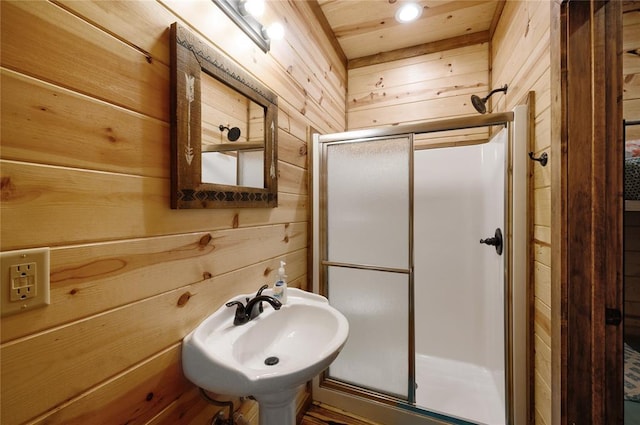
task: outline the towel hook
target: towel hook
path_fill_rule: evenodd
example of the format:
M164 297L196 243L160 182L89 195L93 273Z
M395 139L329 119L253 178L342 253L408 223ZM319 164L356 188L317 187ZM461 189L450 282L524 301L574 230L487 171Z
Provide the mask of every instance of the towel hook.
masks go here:
M547 165L548 161L548 155L545 151L539 158L535 158L533 152L529 152L529 154L528 154L531 160L538 161L543 167Z

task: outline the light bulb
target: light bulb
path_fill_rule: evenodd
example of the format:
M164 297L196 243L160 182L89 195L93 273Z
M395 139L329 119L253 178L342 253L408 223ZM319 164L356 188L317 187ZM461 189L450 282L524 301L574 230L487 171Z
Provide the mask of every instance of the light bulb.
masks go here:
M245 0L242 4L243 9L255 18L259 18L263 15L265 8L265 4L264 0Z
M422 12L422 8L419 4L413 3L405 3L396 11L395 17L398 22L405 23L413 21L417 19L421 16Z
M270 40L279 40L283 39L284 35L284 29L283 25L279 22L275 22L270 25L267 29L267 34Z

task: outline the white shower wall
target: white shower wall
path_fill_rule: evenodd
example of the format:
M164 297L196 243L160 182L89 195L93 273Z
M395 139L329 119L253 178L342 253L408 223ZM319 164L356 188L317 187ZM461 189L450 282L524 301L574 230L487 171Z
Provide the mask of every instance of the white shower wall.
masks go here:
M487 144L423 150L414 153L414 269L416 372L418 387L416 398L419 406L427 388L436 381L443 392L448 381L454 385L466 385L477 390L477 396L458 397L460 406L453 405L437 410L450 415L477 421L482 406L493 405L493 409L485 415L493 423L504 423L504 402L505 338L504 255L498 255L494 247L478 243L481 239L492 237L497 227L504 233L505 189L505 151L509 134L504 130ZM478 371L462 379L456 378L462 368ZM451 365L451 371L445 371L443 365ZM421 407L433 408L439 406L425 405ZM477 406L470 402L477 399ZM485 397L491 392L491 400ZM503 422L495 422L497 416Z
M504 141L494 140L488 144L416 151L414 158L414 235L416 352L489 366L504 355L504 328L502 321L504 310L504 256L497 255L493 247L480 244L478 240L492 236L498 226L504 231Z

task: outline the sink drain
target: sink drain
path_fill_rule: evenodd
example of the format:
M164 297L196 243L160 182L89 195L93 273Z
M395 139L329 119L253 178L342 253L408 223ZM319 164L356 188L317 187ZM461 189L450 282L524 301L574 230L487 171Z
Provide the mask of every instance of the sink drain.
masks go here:
M279 362L279 358L275 356L270 356L272 357L267 357L264 361L265 365L266 365L270 366L275 365Z

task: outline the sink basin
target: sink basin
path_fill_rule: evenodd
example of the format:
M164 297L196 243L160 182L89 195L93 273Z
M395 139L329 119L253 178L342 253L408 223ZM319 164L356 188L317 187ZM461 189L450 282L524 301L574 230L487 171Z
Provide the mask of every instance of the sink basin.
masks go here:
M260 404L260 425L274 424L283 425L290 423L291 408L295 422L295 397L296 388L310 380L329 366L345 344L348 334L348 322L342 314L330 305L325 297L289 287L287 303L277 311L264 301L264 312L246 324L237 326L232 323L236 308L223 306L206 319L194 330L184 338L182 352L183 371L189 380L203 389L219 394L234 396L254 396ZM286 418L274 411L268 416L269 404L276 402L281 406L285 398L289 405ZM228 301L242 301L255 294L243 294ZM272 296L272 291L268 288L263 294Z

